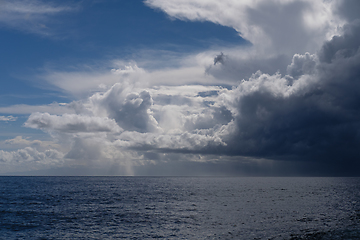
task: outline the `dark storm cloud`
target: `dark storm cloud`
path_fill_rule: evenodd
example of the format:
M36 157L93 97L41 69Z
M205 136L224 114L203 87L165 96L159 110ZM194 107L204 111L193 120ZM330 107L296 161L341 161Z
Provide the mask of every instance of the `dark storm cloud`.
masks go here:
M319 58L321 62L329 63L333 63L334 67L339 68L335 66L339 64L343 65L344 63L347 64L347 62L344 62L344 59L349 59L350 62L354 56L359 54L360 24L360 19L354 20L354 22L344 26L344 34L341 36L334 36L331 41L325 43L319 53Z
M283 77L266 75L259 73L238 87L234 103L238 112L235 117L236 133L228 135L225 141L227 145L216 149L212 147L206 150L212 152L218 151L222 154L262 157L273 159L300 160L320 162L334 166L341 166L350 171L354 166L360 166L360 49L360 22L356 21L345 26L343 35L334 37L323 45L317 56L308 54L302 55L295 55L292 64L288 66L289 76ZM260 87L255 91L244 93L244 84L258 84L257 80L263 84L274 81L266 87ZM288 83L284 85L279 85L281 89L274 90L280 80ZM287 90L297 86L297 90L292 93L285 94Z
M360 1L356 0L342 0L337 9L338 14L349 22L359 18L360 8Z

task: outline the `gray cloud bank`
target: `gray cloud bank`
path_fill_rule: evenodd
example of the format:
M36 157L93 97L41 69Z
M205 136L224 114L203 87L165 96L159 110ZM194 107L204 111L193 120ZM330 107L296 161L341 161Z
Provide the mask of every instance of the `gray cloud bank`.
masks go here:
M234 99L232 103L237 111L235 118L236 133L227 139L228 146L222 150L224 154L263 156L278 159L306 159L310 161L337 162L346 162L357 163L360 156L359 143L360 72L359 68L360 64L360 22L356 21L344 27L344 35L335 37L323 45L320 51L315 55L306 54L302 55L296 54L287 69L289 75L283 76L277 74L273 75L263 74L259 72L255 74L248 80L241 83L234 91Z

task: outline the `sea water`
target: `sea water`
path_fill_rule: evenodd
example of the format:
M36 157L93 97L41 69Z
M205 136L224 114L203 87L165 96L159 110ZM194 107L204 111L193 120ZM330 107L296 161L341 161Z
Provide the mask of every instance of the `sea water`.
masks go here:
M258 178L184 177L0 177L0 239L152 239L156 238L169 239L360 239L360 178Z

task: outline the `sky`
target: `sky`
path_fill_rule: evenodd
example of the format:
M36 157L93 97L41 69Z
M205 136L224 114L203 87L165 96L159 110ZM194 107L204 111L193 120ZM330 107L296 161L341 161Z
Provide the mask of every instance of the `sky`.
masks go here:
M222 1L212 0L92 0L84 1L0 0L0 175L98 175L151 176L360 176L360 0L226 0Z

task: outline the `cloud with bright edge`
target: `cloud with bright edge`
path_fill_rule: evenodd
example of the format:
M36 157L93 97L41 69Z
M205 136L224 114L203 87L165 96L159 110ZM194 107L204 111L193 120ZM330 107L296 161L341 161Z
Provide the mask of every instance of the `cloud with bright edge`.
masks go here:
M68 143L68 151L54 155L27 148L12 152L1 152L2 163L14 161L14 156L21 156L21 160L59 162L61 158L81 163L114 166L127 169L122 174L133 174L133 167L171 161L185 153L190 161L209 159L238 156L243 158L318 162L333 170L340 166L347 171L359 166L360 153L358 149L360 142L360 112L358 107L360 92L360 20L347 14L351 8L343 1L276 0L272 1L214 1L146 0L148 7L160 9L173 18L191 21L209 21L234 28L244 38L250 41L252 46L212 50L184 57L177 68L144 69L133 63L107 73L99 73L90 79L88 86L84 85L88 73L50 73L42 77L60 89L82 98L67 105L68 113L35 112L31 114L25 124L26 127L40 129L50 134L55 141ZM90 96L85 98L84 88Z

